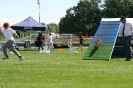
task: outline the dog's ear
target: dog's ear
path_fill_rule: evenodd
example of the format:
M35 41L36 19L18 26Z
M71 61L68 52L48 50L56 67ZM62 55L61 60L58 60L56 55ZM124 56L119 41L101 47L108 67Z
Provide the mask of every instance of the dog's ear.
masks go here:
M98 39L101 40L100 36L99 35Z

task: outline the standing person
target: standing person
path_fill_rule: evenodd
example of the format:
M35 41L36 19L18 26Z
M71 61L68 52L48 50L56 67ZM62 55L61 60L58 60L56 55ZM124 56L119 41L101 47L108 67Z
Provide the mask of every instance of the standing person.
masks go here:
M39 33L39 36L37 38L37 42L38 46L37 44L38 48L38 51L40 51L40 47L43 51L43 48L44 36L42 36L42 33Z
M5 40L6 38L6 42L2 47L2 49L4 54L4 58L1 59L3 60L7 60L9 57L7 53L7 48L10 48L13 52L15 54L19 57L19 61L25 60L24 59L18 52L15 48L14 45L15 40L12 34L15 34L18 39L19 37L15 31L12 29L8 27L10 26L8 22L7 22L3 24L4 29L2 31L1 29L3 36L4 34Z
M48 39L48 47L50 50L50 47L53 51L54 49L53 42L53 38L50 32Z
M79 48L80 46L82 52L83 49L82 47L83 43L83 37L81 32L79 32Z
M119 37L122 37L123 46L126 54L126 60L124 61L131 61L132 59L131 45L132 34L133 28L131 23L126 22L126 17L122 16L124 17L121 17L120 22L121 20L121 23L119 27L118 41L120 41Z

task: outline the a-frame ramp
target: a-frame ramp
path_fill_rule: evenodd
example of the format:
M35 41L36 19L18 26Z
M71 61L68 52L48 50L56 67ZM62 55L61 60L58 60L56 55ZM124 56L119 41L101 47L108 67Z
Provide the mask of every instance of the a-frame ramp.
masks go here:
M110 60L111 58L111 57L114 47L117 37L118 33L118 29L120 24L120 18L114 18L110 19L112 18L109 19L103 18L101 21L100 25L90 44L89 45L87 50L83 58L83 60ZM94 49L94 44L95 46L96 41L99 36L100 36L100 37L102 41L102 43L98 49Z

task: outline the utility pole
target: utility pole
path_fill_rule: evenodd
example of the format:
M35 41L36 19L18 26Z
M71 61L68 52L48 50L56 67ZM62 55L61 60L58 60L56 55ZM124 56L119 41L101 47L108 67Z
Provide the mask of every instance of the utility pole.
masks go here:
M40 22L40 2L41 1L37 0L38 2L37 3L39 6L39 24Z

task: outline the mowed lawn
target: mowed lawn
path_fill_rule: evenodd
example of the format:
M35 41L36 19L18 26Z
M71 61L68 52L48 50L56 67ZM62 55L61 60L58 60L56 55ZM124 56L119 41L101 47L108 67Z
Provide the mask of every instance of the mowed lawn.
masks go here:
M26 59L20 63L15 55L10 54L9 56L10 56L9 60L5 61L0 60L0 88L133 88L133 61L123 61L126 59L122 58L117 58L109 60L111 61L101 60L82 60L84 54L86 50L80 51L80 49L74 49L78 51L78 54L69 54L67 49L66 48L65 52L59 52L59 50L54 50L53 52L52 50L50 54L41 54L37 51L33 50L29 51L25 51L21 50L19 51L23 56ZM0 58L4 57L1 53Z

